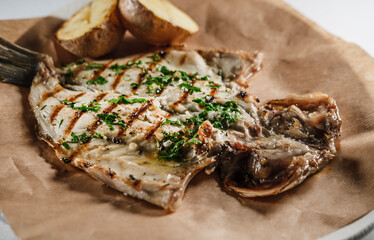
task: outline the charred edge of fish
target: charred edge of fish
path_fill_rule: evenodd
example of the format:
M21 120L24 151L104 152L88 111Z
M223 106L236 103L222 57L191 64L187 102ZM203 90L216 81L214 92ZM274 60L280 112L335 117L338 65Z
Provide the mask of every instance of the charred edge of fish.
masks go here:
M248 94L248 93L244 91L240 91L237 95L238 98L243 98L241 99L245 98Z
M112 138L112 142L116 144L119 144L123 141L121 139L114 137Z
M67 158L61 158L61 160L62 162L67 164L71 163L71 160Z
M88 162L84 162L83 165L85 168L89 168L93 165L92 164Z
M115 172L111 171L110 167L109 169L108 167L108 175L111 179L112 178L117 174Z
M42 54L31 51L21 47L9 42L2 38L0 38L0 81L6 83L10 83L26 87L30 86L34 77L38 71L42 62L46 64L51 69L49 70L54 70L53 64L49 63L48 57Z

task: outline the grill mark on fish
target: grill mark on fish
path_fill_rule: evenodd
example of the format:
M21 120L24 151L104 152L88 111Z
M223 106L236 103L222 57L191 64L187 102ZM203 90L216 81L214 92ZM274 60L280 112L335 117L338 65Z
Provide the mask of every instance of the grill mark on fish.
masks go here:
M117 75L117 78L116 76L115 80L112 85L112 89L115 90L120 82L125 73L130 69L128 68L124 68L126 69L123 69L121 73ZM134 62L138 60L144 56L144 54L143 54L139 55L139 56L132 59L126 62L125 65L129 64L130 62Z
M69 135L76 123L79 119L85 112L81 111L77 112L75 112L75 116L70 122L67 128L65 129L64 134L65 137ZM97 102L98 102L104 98L107 94L108 93L101 93L92 101ZM88 105L91 106L92 106L92 104Z
M64 105L58 105L56 106L55 106L50 116L50 123L52 123L55 119L57 115L64 107Z
M64 136L65 136L69 135L76 123L83 114L85 112L80 111L79 112L75 112L75 116L70 122L67 128L66 128L64 132Z
M161 51L158 53L160 57L155 61L154 61L149 64L146 72L143 71L143 69L141 69L141 73L140 71L137 81L137 83L138 85L133 87L132 89L132 93L135 94L142 82L143 82L144 78L148 72L153 70L157 63L161 62L164 58L166 54L164 51Z
M66 105L59 105L55 106L51 114L50 119L51 124L55 119L58 114L65 106ZM74 101L85 94L85 92L82 92L78 94L67 99L66 99L67 101L72 102Z
M187 56L187 54L183 54L183 55L180 60L179 63L179 65L183 65L185 63Z
M72 76L74 77L73 80L76 78L77 78L78 74L82 71L83 71L85 66L84 65L83 63L82 65L78 65L74 70L69 69L73 72L74 75Z
M39 107L41 106L43 102L47 100L48 98L52 97L58 93L59 92L65 89L59 85L51 92L45 92L42 96L41 101L36 105Z
M156 127L154 127L145 135L145 139L147 140L154 135L155 132L161 125L165 120L165 119L161 120L154 126Z
M80 97L86 94L86 92L82 92L78 94L67 99L67 101L72 102L79 98Z
M209 93L210 97L213 97L214 98L215 93L216 95L217 89L218 88L212 88L210 94Z
M173 115L170 113L169 112L165 118L160 120L154 127L149 130L149 132L145 135L145 139L147 140L153 136L154 134L164 121L167 121L165 120L169 118Z
M76 157L78 157L80 152L83 152L83 148L87 148L88 147L88 143L92 140L90 139L85 143L81 143L81 144L68 158L68 159L72 160ZM103 122L99 119L95 119L97 120L89 125L90 132L90 136L94 135L97 128L103 124ZM119 105L117 104L112 104L106 108L102 111L102 113L109 114Z
M100 69L98 69L93 71L94 74L88 79L91 80L92 80L99 76L101 76L101 75L109 66L114 60L113 59L109 60L106 64L103 64L104 67Z
M140 115L142 113L150 106L151 102L152 101L149 101L145 103L139 108L135 109L130 115L126 123L125 122L126 129L122 128L120 128L118 134L117 133L117 138L120 138L125 132L133 123Z
M102 93L98 95L93 101L94 102L99 102L109 93Z
M184 91L181 96L179 100L173 103L173 106L176 106L184 102L188 96L191 91L192 90L187 90L189 91ZM193 80L191 83L192 87L196 81L197 80Z

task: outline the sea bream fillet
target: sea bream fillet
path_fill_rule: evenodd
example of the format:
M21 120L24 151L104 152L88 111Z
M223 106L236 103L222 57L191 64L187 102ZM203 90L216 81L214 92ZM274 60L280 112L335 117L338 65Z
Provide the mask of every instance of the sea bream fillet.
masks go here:
M217 169L223 181L223 187L245 197L265 196L277 194L295 186L328 163L336 153L334 141L340 134L341 122L335 102L332 98L322 93L303 95L294 95L282 100L274 100L259 106L259 100L248 92L248 79L261 69L262 55L256 52L249 54L244 52L179 50L171 49L119 59L92 62L80 61L56 69L50 57L27 51L1 39L0 55L7 61L0 61L1 81L26 85L33 75L29 98L30 104L37 121L39 136L52 147L61 161L82 169L95 178L130 196L145 200L173 212L180 204L187 184L196 173L205 168L208 173Z

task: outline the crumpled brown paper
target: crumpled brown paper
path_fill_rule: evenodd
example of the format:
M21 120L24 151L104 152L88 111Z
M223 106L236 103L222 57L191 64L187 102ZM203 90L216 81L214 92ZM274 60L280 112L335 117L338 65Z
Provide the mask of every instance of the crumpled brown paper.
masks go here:
M16 235L23 239L232 239L312 239L322 236L356 220L374 208L374 164L372 151L374 143L374 60L358 47L343 41L327 33L282 2L274 0L176 0L175 3L191 15L200 24L200 32L186 43L188 48L217 48L251 50L258 49L265 53L264 69L252 79L250 92L262 100L283 97L291 93L324 92L335 98L338 104L343 122L343 130L337 158L321 171L294 189L275 197L239 200L223 192L214 176L207 176L203 173L198 174L191 182L186 192L182 206L174 213L170 214L145 202L124 196L120 193L107 187L78 170L64 168L58 164L51 149L36 137L33 119L27 99L28 89L6 84L0 84L0 206ZM60 50L53 41L52 33L62 20L54 18L37 19L0 22L0 36L28 48L52 55L59 62L71 60L72 56ZM111 56L122 56L150 50L150 46L135 40L127 33L123 42Z

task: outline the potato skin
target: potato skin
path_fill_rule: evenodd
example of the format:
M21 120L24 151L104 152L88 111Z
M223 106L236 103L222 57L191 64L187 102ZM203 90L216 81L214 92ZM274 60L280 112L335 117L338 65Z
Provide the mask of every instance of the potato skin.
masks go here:
M150 44L158 46L173 45L181 45L191 34L190 32L180 27L174 25L166 21L161 19L154 15L154 13L149 10L136 0L119 0L118 8L121 14L121 19L124 27L130 31L137 39L142 40Z
M115 9L110 9L111 13L106 18L102 24L91 29L83 35L74 39L64 40L60 40L58 37L58 30L55 35L57 40L61 45L64 48L68 51L80 57L92 57L94 58L102 56L108 53L115 48L117 44L121 41L126 30L121 23L120 18L120 14L118 8L114 6Z

